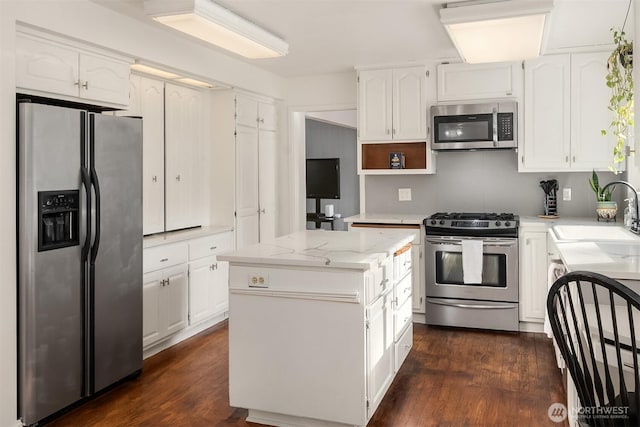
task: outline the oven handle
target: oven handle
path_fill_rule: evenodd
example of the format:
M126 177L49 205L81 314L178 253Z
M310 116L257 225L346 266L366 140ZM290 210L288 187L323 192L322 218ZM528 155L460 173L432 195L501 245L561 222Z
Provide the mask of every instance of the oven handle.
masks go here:
M498 143L498 109L495 107L493 107L492 112L493 129L492 130L493 143L494 147L497 147Z
M442 305L455 307L459 308L480 309L509 309L516 308L519 306L516 304L510 304L494 305L472 304L453 303L444 301L427 298L427 302Z
M511 240L483 240L483 245L488 247L495 246L507 247L516 245L516 240L515 239ZM461 245L462 240L458 239L434 239L426 238L427 243L438 244Z

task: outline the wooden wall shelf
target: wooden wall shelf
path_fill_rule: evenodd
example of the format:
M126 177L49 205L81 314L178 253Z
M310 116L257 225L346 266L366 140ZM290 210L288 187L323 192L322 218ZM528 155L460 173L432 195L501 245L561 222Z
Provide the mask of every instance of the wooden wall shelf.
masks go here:
M395 171L413 169L425 170L427 167L426 157L427 153L427 144L424 140L419 142L395 143L364 143L361 145L362 149L362 170L384 170ZM391 169L389 165L389 154L393 152L400 152L404 153L405 159L405 165L404 169Z

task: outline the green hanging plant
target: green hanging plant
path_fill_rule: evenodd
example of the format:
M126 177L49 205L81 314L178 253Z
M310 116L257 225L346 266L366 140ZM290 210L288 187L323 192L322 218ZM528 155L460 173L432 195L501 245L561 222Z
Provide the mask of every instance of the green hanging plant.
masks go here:
M613 112L614 117L609 127L611 134L617 139L613 151L613 160L614 166L609 168L615 173L620 169L615 166L625 160L625 149L629 128L633 128L634 118L633 79L632 73L633 69L633 42L627 39L624 30L612 29L615 47L608 59L607 65L608 73L606 77L606 84L612 91L608 109ZM601 130L602 135L607 135L607 130Z

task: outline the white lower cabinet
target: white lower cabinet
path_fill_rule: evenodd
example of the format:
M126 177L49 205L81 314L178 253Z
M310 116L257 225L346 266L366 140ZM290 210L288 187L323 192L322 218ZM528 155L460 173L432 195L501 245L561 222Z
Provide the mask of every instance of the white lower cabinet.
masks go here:
M372 416L385 394L394 376L394 354L392 293L390 289L367 309L367 364L368 380L367 384L369 401L368 410L368 417Z
M520 299L519 306L520 310L519 317L519 321L542 323L545 316L546 300L548 287L547 282L547 230L546 225L529 230L526 225L521 224L520 228L519 243L519 265Z
M147 349L164 340L180 332L179 337L172 339L168 346L188 337L202 330L202 326L224 319L228 310L228 262L217 261L217 255L233 248L233 231L225 231L172 243L163 244L145 249L143 255L144 259L143 296L143 347Z
M143 282L143 347L147 346L187 327L187 310L188 276L186 263L176 266L155 271L144 275Z

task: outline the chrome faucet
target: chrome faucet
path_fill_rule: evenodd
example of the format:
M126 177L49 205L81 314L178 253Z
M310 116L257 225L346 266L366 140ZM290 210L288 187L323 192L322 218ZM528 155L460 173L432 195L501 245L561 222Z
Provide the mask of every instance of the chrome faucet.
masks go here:
M617 184L621 184L626 186L634 192L635 208L635 217L632 222L631 231L637 234L640 234L639 223L640 225L639 207L638 196L638 192L636 188L628 182L619 180L621 181L614 181L607 184L602 188L602 193L609 187L613 186Z

